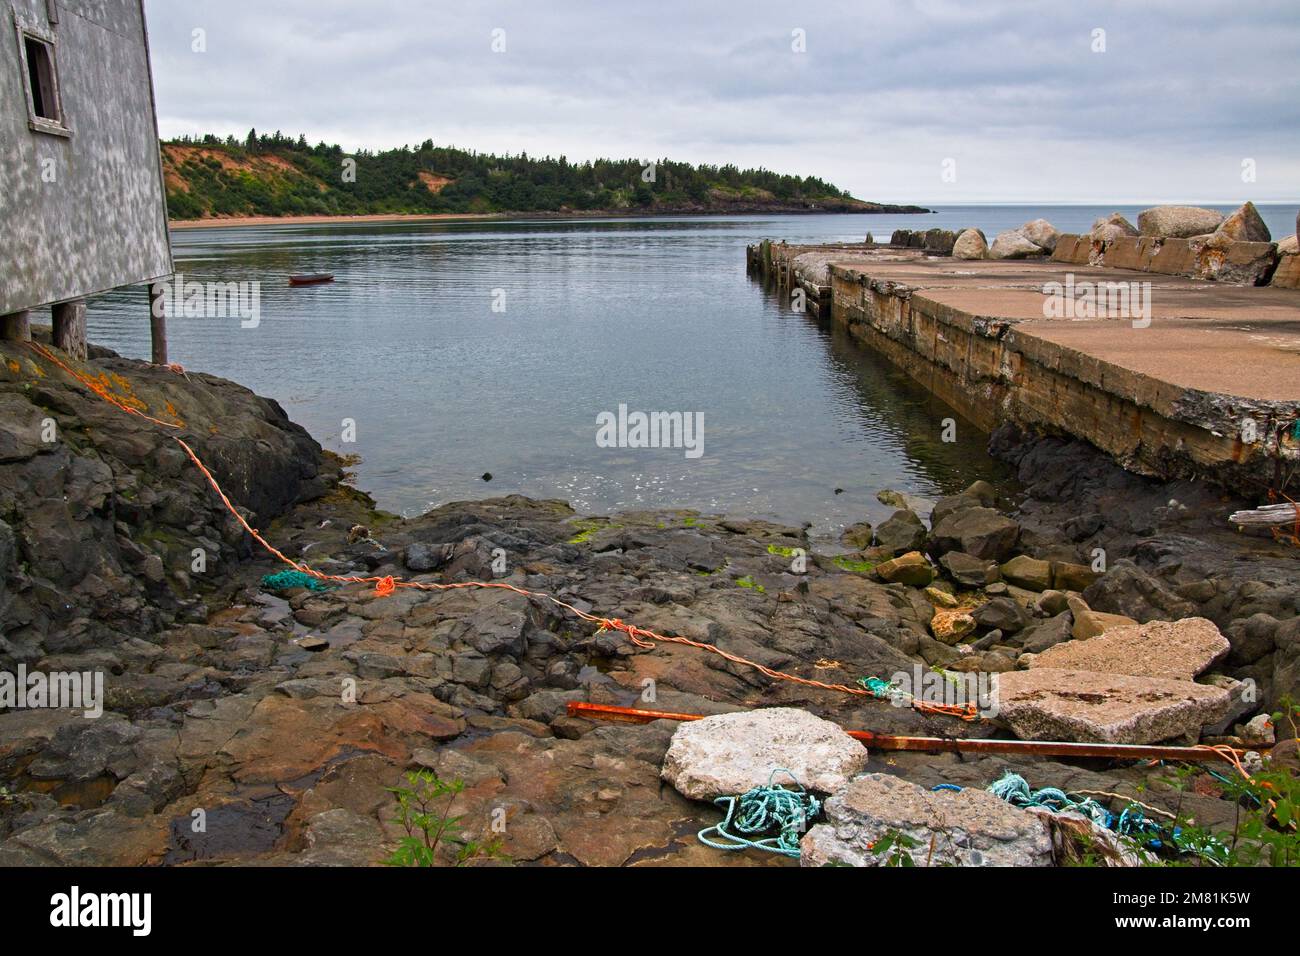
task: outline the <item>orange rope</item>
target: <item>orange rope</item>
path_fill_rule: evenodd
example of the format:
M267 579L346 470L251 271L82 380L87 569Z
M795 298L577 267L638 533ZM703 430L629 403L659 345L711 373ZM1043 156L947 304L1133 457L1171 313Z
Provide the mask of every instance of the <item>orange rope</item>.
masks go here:
M124 412L144 419L152 423L169 428L180 428L178 424L164 421L146 414L122 402L101 382L74 369L59 359L41 343L31 342L30 345L43 356L75 378L96 395Z
M428 591L444 591L473 588L506 590L526 597L547 601L583 620L598 626L598 633L611 630L623 633L637 647L653 650L658 642L671 643L706 651L736 664L754 669L770 678L813 688L880 700L875 694L863 688L824 682L779 671L711 645L678 636L664 635L615 618L607 618L585 612L549 594L527 590L505 582L481 582L441 583L408 581L390 576L328 575L285 555L249 524L190 445L174 434L174 439L205 478L222 503L249 535L268 553L295 570L321 581L339 584L372 584L377 597L391 596L398 588ZM121 402L101 383L71 368L39 343L31 343L34 349L75 378L97 395L121 410L167 428L175 429L181 426L154 418ZM971 722L979 717L974 704L956 706L930 703L911 698L911 706L921 712L949 715Z

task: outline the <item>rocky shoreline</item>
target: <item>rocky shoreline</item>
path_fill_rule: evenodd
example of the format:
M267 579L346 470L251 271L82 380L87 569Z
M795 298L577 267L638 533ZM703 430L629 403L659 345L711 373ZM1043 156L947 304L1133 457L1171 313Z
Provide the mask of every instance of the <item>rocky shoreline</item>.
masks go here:
M10 708L0 718L0 864L372 864L382 861L401 836L390 791L408 769L425 767L466 784L454 807L472 833L498 832L510 860L548 865L787 865L785 857L713 851L694 837L720 817L712 804L686 798L660 778L676 725L599 724L565 712L572 699L705 715L779 706L798 708L847 728L926 736L1008 736L1005 722L970 722L782 681L688 646L636 647L617 631L600 632L545 602L497 590L405 591L381 598L370 586L267 592L262 577L284 567L257 552L162 428L121 413L25 348L4 342L0 359L0 670L103 671L106 714L90 721L75 710ZM1228 529L1232 500L1200 482L1160 483L1128 474L1087 444L998 430L989 451L1015 466L1025 494L1006 501L981 485L916 512L895 492L896 514L880 526L847 531L848 555L817 554L804 528L679 510L579 516L566 503L513 497L447 504L409 521L381 512L276 404L215 377L156 368L93 349L89 369L115 396L177 423L251 522L289 556L330 574L389 575L445 583L493 579L554 596L580 609L709 644L773 669L836 684L912 671L1033 674L1033 656L1075 640L1081 630L1204 617L1227 639L1198 686L1224 688L1215 728L1184 718L1184 738L1232 736L1234 725L1300 694L1300 570L1295 547ZM866 770L929 788L942 782L982 790L1009 769L1040 786L1136 795L1154 807L1191 814L1202 827L1230 826L1238 808L1207 773L1176 787L1166 767L1008 756L870 752ZM1282 741L1273 759L1295 766L1294 742ZM1243 681L1254 681L1257 699L1241 702Z

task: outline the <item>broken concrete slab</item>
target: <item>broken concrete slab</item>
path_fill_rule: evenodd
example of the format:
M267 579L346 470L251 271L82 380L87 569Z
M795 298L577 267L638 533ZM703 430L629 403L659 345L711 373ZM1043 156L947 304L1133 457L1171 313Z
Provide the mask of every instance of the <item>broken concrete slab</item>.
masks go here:
M1085 641L1069 641L1048 648L1037 655L1029 666L1141 676L1190 681L1228 653L1231 646L1212 621L1195 617L1171 622L1155 621L1143 624L1112 627L1102 634Z
M999 717L1022 739L1145 744L1180 738L1199 738L1202 727L1223 720L1232 705L1228 691L1187 681L1042 667L1000 674L994 678L994 694Z
M1270 282L1270 286L1277 288L1292 289L1300 289L1300 254L1290 254L1282 255Z
M858 778L826 801L824 811L827 822L814 825L801 840L801 866L814 867L830 865L873 866L890 865L898 854L907 854L916 866L1047 866L1052 864L1051 842L1046 824L1035 816L1014 807L986 791L969 787L958 792L927 790L905 780L875 772ZM894 835L894 843L885 849L880 842L888 835Z
M774 771L786 771L808 790L831 794L843 788L852 777L866 768L868 756L865 748L836 724L795 708L768 708L749 712L717 715L681 724L675 732L664 760L661 776L679 792L692 799L707 800L743 793L756 786L769 784ZM789 775L779 772L774 781L790 786Z

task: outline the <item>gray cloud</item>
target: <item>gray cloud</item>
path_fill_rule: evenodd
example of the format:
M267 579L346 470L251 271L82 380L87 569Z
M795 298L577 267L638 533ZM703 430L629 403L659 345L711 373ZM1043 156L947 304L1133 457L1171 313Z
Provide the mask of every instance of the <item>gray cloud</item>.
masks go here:
M790 4L535 2L430 3L417 0L146 0L163 135L279 129L356 148L393 146L425 140L495 151L564 154L575 160L610 155L750 165L823 176L866 198L927 201L998 200L1300 200L1300 23L1291 0L1265 0L1231 9L1201 0L1053 4L1015 0L843 0ZM791 30L806 30L807 53L791 52ZM506 53L491 52L491 30L506 30ZM1258 182L1242 183L1241 162L1256 160ZM195 28L207 32L207 53L190 51ZM956 183L939 178L945 158L956 160ZM1105 30L1106 53L1092 52L1093 30Z

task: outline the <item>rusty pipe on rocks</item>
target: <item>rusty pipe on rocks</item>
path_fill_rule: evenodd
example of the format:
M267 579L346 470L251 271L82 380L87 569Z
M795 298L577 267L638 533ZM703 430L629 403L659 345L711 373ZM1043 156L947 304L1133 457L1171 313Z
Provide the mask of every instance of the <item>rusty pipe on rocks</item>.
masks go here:
M1227 752L1234 754L1238 760L1244 757L1244 751L1200 746L1147 745L1085 742L990 739L969 739L886 735L867 731L847 730L850 736L878 750L897 751L1012 754L1020 755L1089 758L1176 760L1199 762L1212 761L1233 762ZM706 715L654 711L575 701L567 703L568 716L618 722L644 724L659 720L692 721L701 719Z

